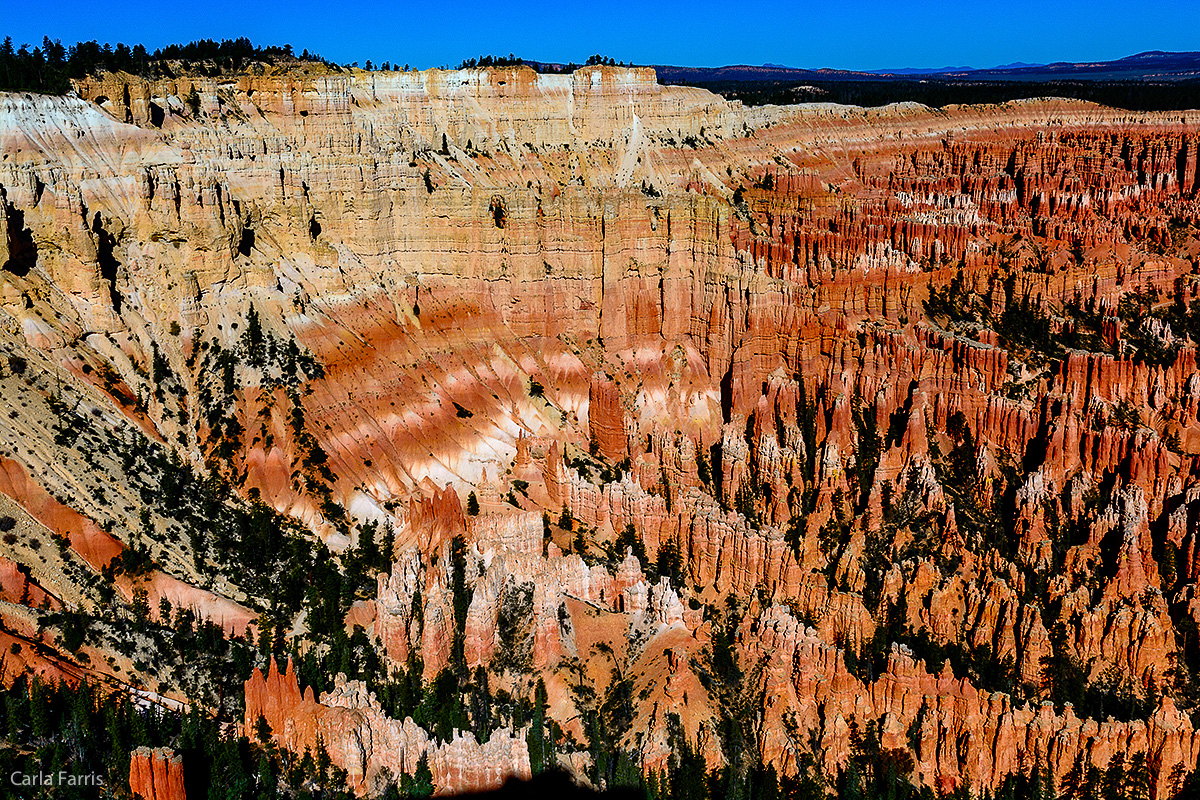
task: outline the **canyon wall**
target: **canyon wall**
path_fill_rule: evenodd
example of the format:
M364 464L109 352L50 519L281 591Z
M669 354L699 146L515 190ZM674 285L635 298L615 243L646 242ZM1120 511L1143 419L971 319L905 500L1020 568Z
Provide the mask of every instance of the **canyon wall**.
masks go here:
M139 748L132 753L129 782L131 795L142 800L186 800L186 793L182 760L178 754L169 751L147 748Z
M94 572L149 537L157 571L116 583L127 600L140 588L238 634L255 627L259 602L232 577L206 576L192 544L107 438L64 435L62 404L115 439L144 440L288 517L336 553L348 553L367 521L395 531L394 562L353 617L392 667L419 653L427 679L451 665L456 647L516 697L544 680L549 715L562 729L558 761L582 779L594 767L580 716L627 687L635 700L618 740L649 771L671 763L675 723L711 767L725 763L721 724L739 690L714 679L716 655L731 650L755 699L754 749L785 776L811 755L832 776L855 755L861 729L875 725L883 747L912 754L911 780L939 789L993 789L1009 774L1047 768L1060 783L1081 765L1104 769L1115 752L1146 754L1158 798L1200 757L1190 679L1195 653L1200 385L1196 370L1198 115L1133 113L1051 98L980 107L742 107L698 89L658 86L651 70L596 67L548 77L525 68L146 81L122 74L82 80L71 97L0 96L0 338L11 413L0 419L4 495L28 512L4 556L34 572L0 571L0 591L17 605L84 603L73 572L40 562L29 536L65 535L62 558ZM502 729L483 742L461 732L441 743L411 720L395 720L354 680L316 697L271 661L245 683L247 736L263 716L280 745L299 752L322 743L361 794L427 756L439 793L484 788L532 770L523 730ZM504 603L526 604L528 659L513 661ZM462 541L470 599L456 618L452 548ZM1063 698L1134 697L1141 706L1081 706ZM1065 669L1092 693L1070 695Z

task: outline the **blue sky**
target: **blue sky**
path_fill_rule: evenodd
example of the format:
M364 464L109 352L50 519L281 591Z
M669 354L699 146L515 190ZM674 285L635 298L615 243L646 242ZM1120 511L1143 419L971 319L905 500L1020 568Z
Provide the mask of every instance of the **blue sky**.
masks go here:
M1106 60L1147 50L1200 50L1200 3L1181 0L1030 2L884 2L880 0L829 0L823 3L746 0L539 2L420 0L416 2L301 0L196 0L104 2L93 0L0 0L0 35L11 35L16 43L38 44L47 34L68 44L81 39L144 44L149 48L201 38L232 38L244 35L261 44L292 44L297 50L308 48L341 63L389 60L422 68L447 64L490 52L550 61L581 61L597 51L621 61L697 65L781 63L789 66L855 69L957 66L985 67L1014 62Z

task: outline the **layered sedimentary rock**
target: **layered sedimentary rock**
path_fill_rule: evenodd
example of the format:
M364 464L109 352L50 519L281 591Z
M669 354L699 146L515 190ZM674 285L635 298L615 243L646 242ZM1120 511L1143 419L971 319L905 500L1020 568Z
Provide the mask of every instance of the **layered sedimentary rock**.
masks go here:
M266 675L257 670L246 684L246 731L254 731L263 719L280 744L297 752L314 752L324 747L333 763L346 769L354 790L378 792L384 786L382 771L389 770L391 775L414 774L421 758L426 756L438 794L474 792L497 788L509 777L530 778L529 756L524 740L509 730L496 730L489 740L479 744L471 735L456 732L451 740L440 746L409 718L401 722L387 717L360 683L342 681L330 692L316 699L310 686L302 694L293 668L279 669L273 659Z
M186 800L186 793L182 758L174 752L160 749L140 748L132 752L129 782L131 795L142 800Z
M785 710L804 710L794 722L802 729L822 730L822 752L827 770L847 761L854 746L848 722L858 719L878 720L883 749L911 749L916 761L916 775L924 782L945 786L975 781L983 785L997 784L1007 775L1025 770L1024 764L1042 763L1060 787L1081 757L1085 763L1107 763L1114 753L1154 753L1159 760L1151 790L1154 796L1170 796L1175 769L1190 770L1200 752L1200 738L1187 716L1168 697L1148 719L1125 722L1077 718L1071 706L1056 714L1053 702L1015 706L1008 694L980 691L946 665L940 674L931 674L900 645L888 655L887 670L868 686L847 672L840 653L782 607L773 607L754 623L762 628L745 640L750 655L768 660L768 684L792 704L777 703L767 711L775 718L763 727L771 732L764 743L773 761L787 766L801 754L783 735Z
M597 452L610 461L619 462L627 456L628 446L626 440L625 423L619 388L606 376L599 374L593 376L589 389L588 417L591 440L595 442Z
M783 775L813 757L830 775L845 767L868 723L913 760L912 780L939 790L995 788L1008 774L1046 768L1061 782L1080 764L1104 770L1115 752L1147 754L1156 798L1200 755L1192 722L1199 548L1200 379L1196 377L1197 115L1130 113L1072 101L1026 101L988 107L739 107L698 89L658 86L651 71L595 67L558 77L520 69L147 81L115 75L80 82L76 98L0 97L0 338L11 414L0 416L0 490L27 512L3 555L0 594L18 607L85 603L68 569L40 560L30 538L66 537L61 559L96 572L149 537L159 570L114 584L125 599L144 588L153 614L163 598L237 634L254 625L256 602L231 578L213 579L142 475L151 470L128 443L146 441L282 513L341 553L370 521L395 531L394 565L350 614L393 668L416 662L431 680L459 656L515 696L529 697L542 677L549 716L565 731L554 757L582 778L594 768L582 717L633 698L615 743L647 771L666 767L681 735L715 768L725 759L720 730L736 696L715 665L732 651L754 698L753 747ZM390 719L362 685L345 681L318 698L265 660L246 686L248 736L262 715L280 745L300 752L321 742L361 793L428 758L439 792L481 788L532 770L525 729L438 740L410 720ZM32 644L42 632L3 613L15 637ZM1060 685L1068 672L1089 688L1079 696ZM1116 709L1093 698L1136 698Z

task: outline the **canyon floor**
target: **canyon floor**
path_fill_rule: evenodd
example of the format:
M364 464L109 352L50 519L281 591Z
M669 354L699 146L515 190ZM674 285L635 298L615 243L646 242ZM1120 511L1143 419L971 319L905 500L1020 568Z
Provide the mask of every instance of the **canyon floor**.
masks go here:
M634 787L656 798L878 796L1189 797L1200 753L1200 202L1200 112L1136 113L1051 98L984 106L862 108L822 104L746 108L697 88L659 86L651 69L592 67L553 76L518 68L143 79L116 73L78 81L71 95L0 94L0 668L8 726L0 760L45 758L105 772L111 797L202 798L216 775L230 797L422 796L488 789L557 769L595 790ZM65 746L52 720L107 719L105 756Z

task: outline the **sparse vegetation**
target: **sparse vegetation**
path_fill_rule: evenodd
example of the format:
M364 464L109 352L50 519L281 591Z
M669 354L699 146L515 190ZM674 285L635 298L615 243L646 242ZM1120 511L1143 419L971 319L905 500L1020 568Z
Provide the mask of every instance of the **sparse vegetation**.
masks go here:
M0 91L32 91L50 94L63 94L70 89L69 81L102 72L126 72L148 78L172 78L181 71L215 76L239 72L255 63L329 63L305 50L300 55L294 54L290 45L258 47L245 38L217 41L208 39L173 45L149 51L143 45L101 44L95 41L80 42L65 48L59 41L45 37L40 47L31 48L28 44L14 45L12 38L8 36L0 47Z

